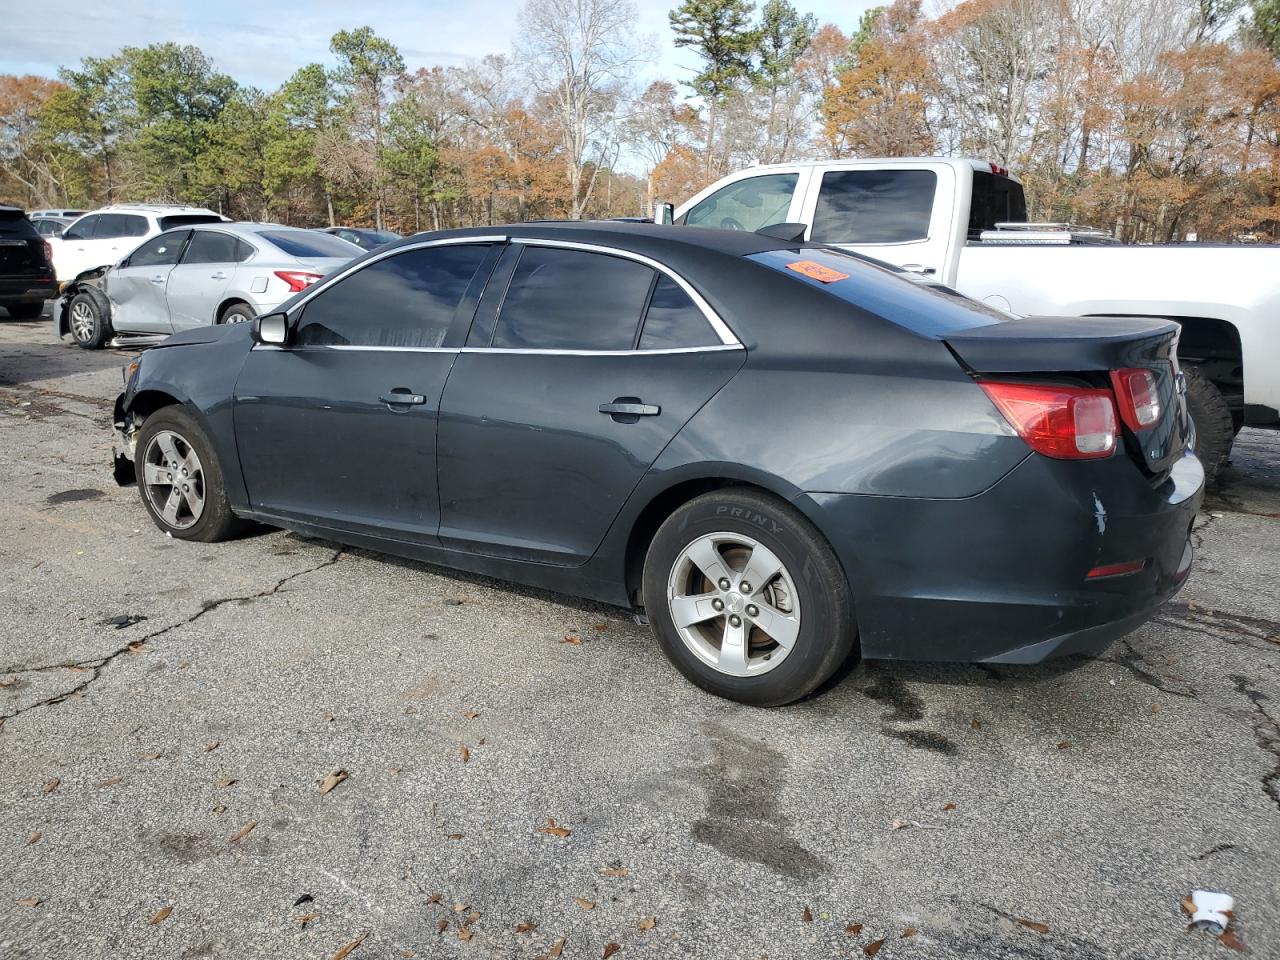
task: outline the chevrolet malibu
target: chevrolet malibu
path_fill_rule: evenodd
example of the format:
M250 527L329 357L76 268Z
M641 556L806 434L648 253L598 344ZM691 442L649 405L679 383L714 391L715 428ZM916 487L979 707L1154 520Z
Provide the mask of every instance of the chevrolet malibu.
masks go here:
M708 691L752 705L781 705L811 693L851 657L1026 663L1098 650L1141 624L1184 583L1192 561L1190 533L1203 487L1176 362L1177 325L1161 320L1013 319L941 287L910 280L865 259L787 238L786 228L747 233L625 223L550 223L417 235L364 256L250 323L180 332L130 366L116 409L118 480L138 482L143 505L159 528L179 540L222 541L251 521L632 608L646 615L659 646L685 676Z

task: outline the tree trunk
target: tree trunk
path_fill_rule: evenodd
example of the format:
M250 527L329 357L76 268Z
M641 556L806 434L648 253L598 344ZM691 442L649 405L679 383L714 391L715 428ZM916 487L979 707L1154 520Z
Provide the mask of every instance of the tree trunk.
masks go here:
M327 209L328 225L332 227L336 226L331 189L326 186L324 193L325 193L326 205Z

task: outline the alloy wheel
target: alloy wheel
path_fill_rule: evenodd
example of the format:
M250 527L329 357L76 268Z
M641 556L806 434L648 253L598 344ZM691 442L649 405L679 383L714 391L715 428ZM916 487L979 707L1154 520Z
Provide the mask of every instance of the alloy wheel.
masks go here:
M205 485L203 467L193 447L178 433L163 429L150 438L143 456L143 479L149 501L155 512L169 526L175 529L184 530L194 526L203 514L205 503Z
M87 342L93 337L96 320L94 312L87 302L80 301L73 304L70 311L70 320L73 334L78 341Z
M760 675L777 667L793 649L800 630L800 603L794 581L782 561L767 547L743 533L718 532L701 536L685 547L676 558L669 577L667 599L672 621L682 641L698 658L723 674L740 677Z

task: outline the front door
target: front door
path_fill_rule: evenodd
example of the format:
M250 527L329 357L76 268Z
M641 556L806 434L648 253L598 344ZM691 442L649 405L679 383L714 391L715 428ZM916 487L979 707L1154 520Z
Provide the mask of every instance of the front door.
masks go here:
M467 243L406 248L368 264L317 291L290 314L290 340L285 347L254 346L236 383L234 419L237 443L251 506L266 515L299 519L362 534L416 542L435 543L439 522L436 476L436 429L440 398L457 350L443 345L451 325L469 320L487 270L497 255L492 246Z
M161 234L146 242L131 254L107 279L107 291L111 304L111 318L114 329L121 333L173 333L166 296L168 279L191 232L184 229Z
M467 349L457 359L442 399L438 447L442 542L447 546L487 555L569 565L581 564L592 555L640 479L682 426L740 367L746 351L717 334L704 311L679 282L633 259L532 243L513 243L507 256L518 258L504 297L501 280L510 264L501 264L479 308Z

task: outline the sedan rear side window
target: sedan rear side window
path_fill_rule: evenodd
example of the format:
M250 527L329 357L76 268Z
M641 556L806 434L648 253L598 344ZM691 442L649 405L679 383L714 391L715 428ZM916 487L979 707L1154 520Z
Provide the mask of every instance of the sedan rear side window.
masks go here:
M717 345L721 342L700 310L689 296L675 281L664 275L659 275L646 314L639 344L641 350L686 348Z
M635 336L655 272L645 265L618 257L559 248L527 246L523 251L503 302L492 346L510 348L592 350L630 350L634 347Z
M195 232L183 258L183 264L238 263L248 259L254 251L250 245L236 237L216 231L203 230Z
M339 237L311 231L299 230L262 231L261 237L289 255L301 258L354 258L363 252L359 247Z
M489 244L463 244L408 250L367 265L319 292L304 308L294 341L299 345L439 348L474 276L486 260Z
M853 170L824 173L815 212L811 236L815 243L898 243L928 239L937 180L933 170L899 170Z

